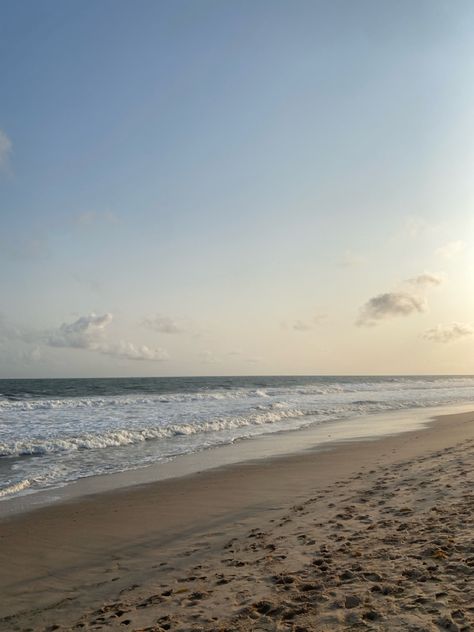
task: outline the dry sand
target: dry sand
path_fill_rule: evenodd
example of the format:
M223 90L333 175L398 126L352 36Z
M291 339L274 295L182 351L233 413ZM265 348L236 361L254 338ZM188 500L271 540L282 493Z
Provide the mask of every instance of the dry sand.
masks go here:
M3 520L0 524L0 628L4 630L245 630L306 630L474 631L474 412L441 418L428 429L376 441L340 445L325 453L309 451L295 455L232 466L185 477L55 505Z

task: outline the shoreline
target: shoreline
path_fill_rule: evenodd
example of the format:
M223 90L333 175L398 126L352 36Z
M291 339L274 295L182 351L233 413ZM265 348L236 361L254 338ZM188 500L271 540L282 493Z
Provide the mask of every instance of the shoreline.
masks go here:
M125 471L84 477L59 486L0 499L0 521L13 515L25 513L58 503L65 503L92 495L106 494L170 479L180 478L209 470L215 470L242 463L289 456L308 450L315 452L332 450L349 441L378 441L391 436L428 428L435 417L465 412L472 408L468 403L442 406L385 411L352 418L331 421L330 424L312 424L293 430L284 430L266 433L192 453L179 455L171 460Z
M394 474L400 464L415 464L440 451L453 450L474 442L474 412L439 417L427 429L395 435L380 440L342 443L329 451L306 451L292 455L242 463L107 493L88 496L9 517L0 522L0 590L4 598L0 610L0 630L42 629L53 624L70 630L75 622L94 619L97 608L110 607L115 619L96 623L110 629L138 629L151 614L169 615L171 605L158 598L152 608L133 608L145 593L166 585L179 586L179 575L189 574L192 567L210 565L205 578L222 574L222 554L229 540L235 538L243 542L252 529L267 531L294 507L308 502L316 496L328 499L342 488L346 495L362 482L370 483L382 470ZM126 601L127 613L134 612L129 625L116 613L124 609L111 605ZM189 630L192 618L167 629ZM236 617L244 605L245 599L232 609ZM216 604L216 616L226 618L228 604L222 613ZM323 509L316 517L324 522Z

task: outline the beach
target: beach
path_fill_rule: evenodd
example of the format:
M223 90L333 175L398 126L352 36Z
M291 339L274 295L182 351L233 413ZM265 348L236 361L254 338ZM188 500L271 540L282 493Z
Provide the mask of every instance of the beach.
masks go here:
M474 0L362 1L345 0L261 1L4 0L0 5L0 62L3 92L0 137L0 632L474 632L474 337L473 90L468 80L474 64Z
M339 442L324 449L249 461L156 482L63 501L26 512L4 517L0 523L0 626L2 630L106 629L129 630L346 630L472 630L474 625L474 567L472 478L474 459L474 412L439 417L427 428L371 441Z

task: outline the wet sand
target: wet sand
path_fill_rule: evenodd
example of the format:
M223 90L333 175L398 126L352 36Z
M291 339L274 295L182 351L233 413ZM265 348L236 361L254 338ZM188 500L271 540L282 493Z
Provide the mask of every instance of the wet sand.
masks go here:
M474 412L442 417L427 429L373 441L341 444L325 452L312 451L233 465L182 477L77 499L3 519L0 523L0 628L5 630L102 629L133 630L291 630L298 632L309 630L474 630L474 499L473 484L474 454Z

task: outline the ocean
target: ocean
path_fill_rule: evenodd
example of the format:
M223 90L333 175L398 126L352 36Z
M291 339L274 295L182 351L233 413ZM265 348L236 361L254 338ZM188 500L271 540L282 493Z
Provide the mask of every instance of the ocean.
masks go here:
M375 413L474 402L474 376L356 377L273 376L269 377L223 377L0 380L0 500L62 486L85 477L126 471L167 462L181 455L199 452L270 433L279 433L279 440L285 441L284 431L324 425L328 428L344 419L351 428Z

